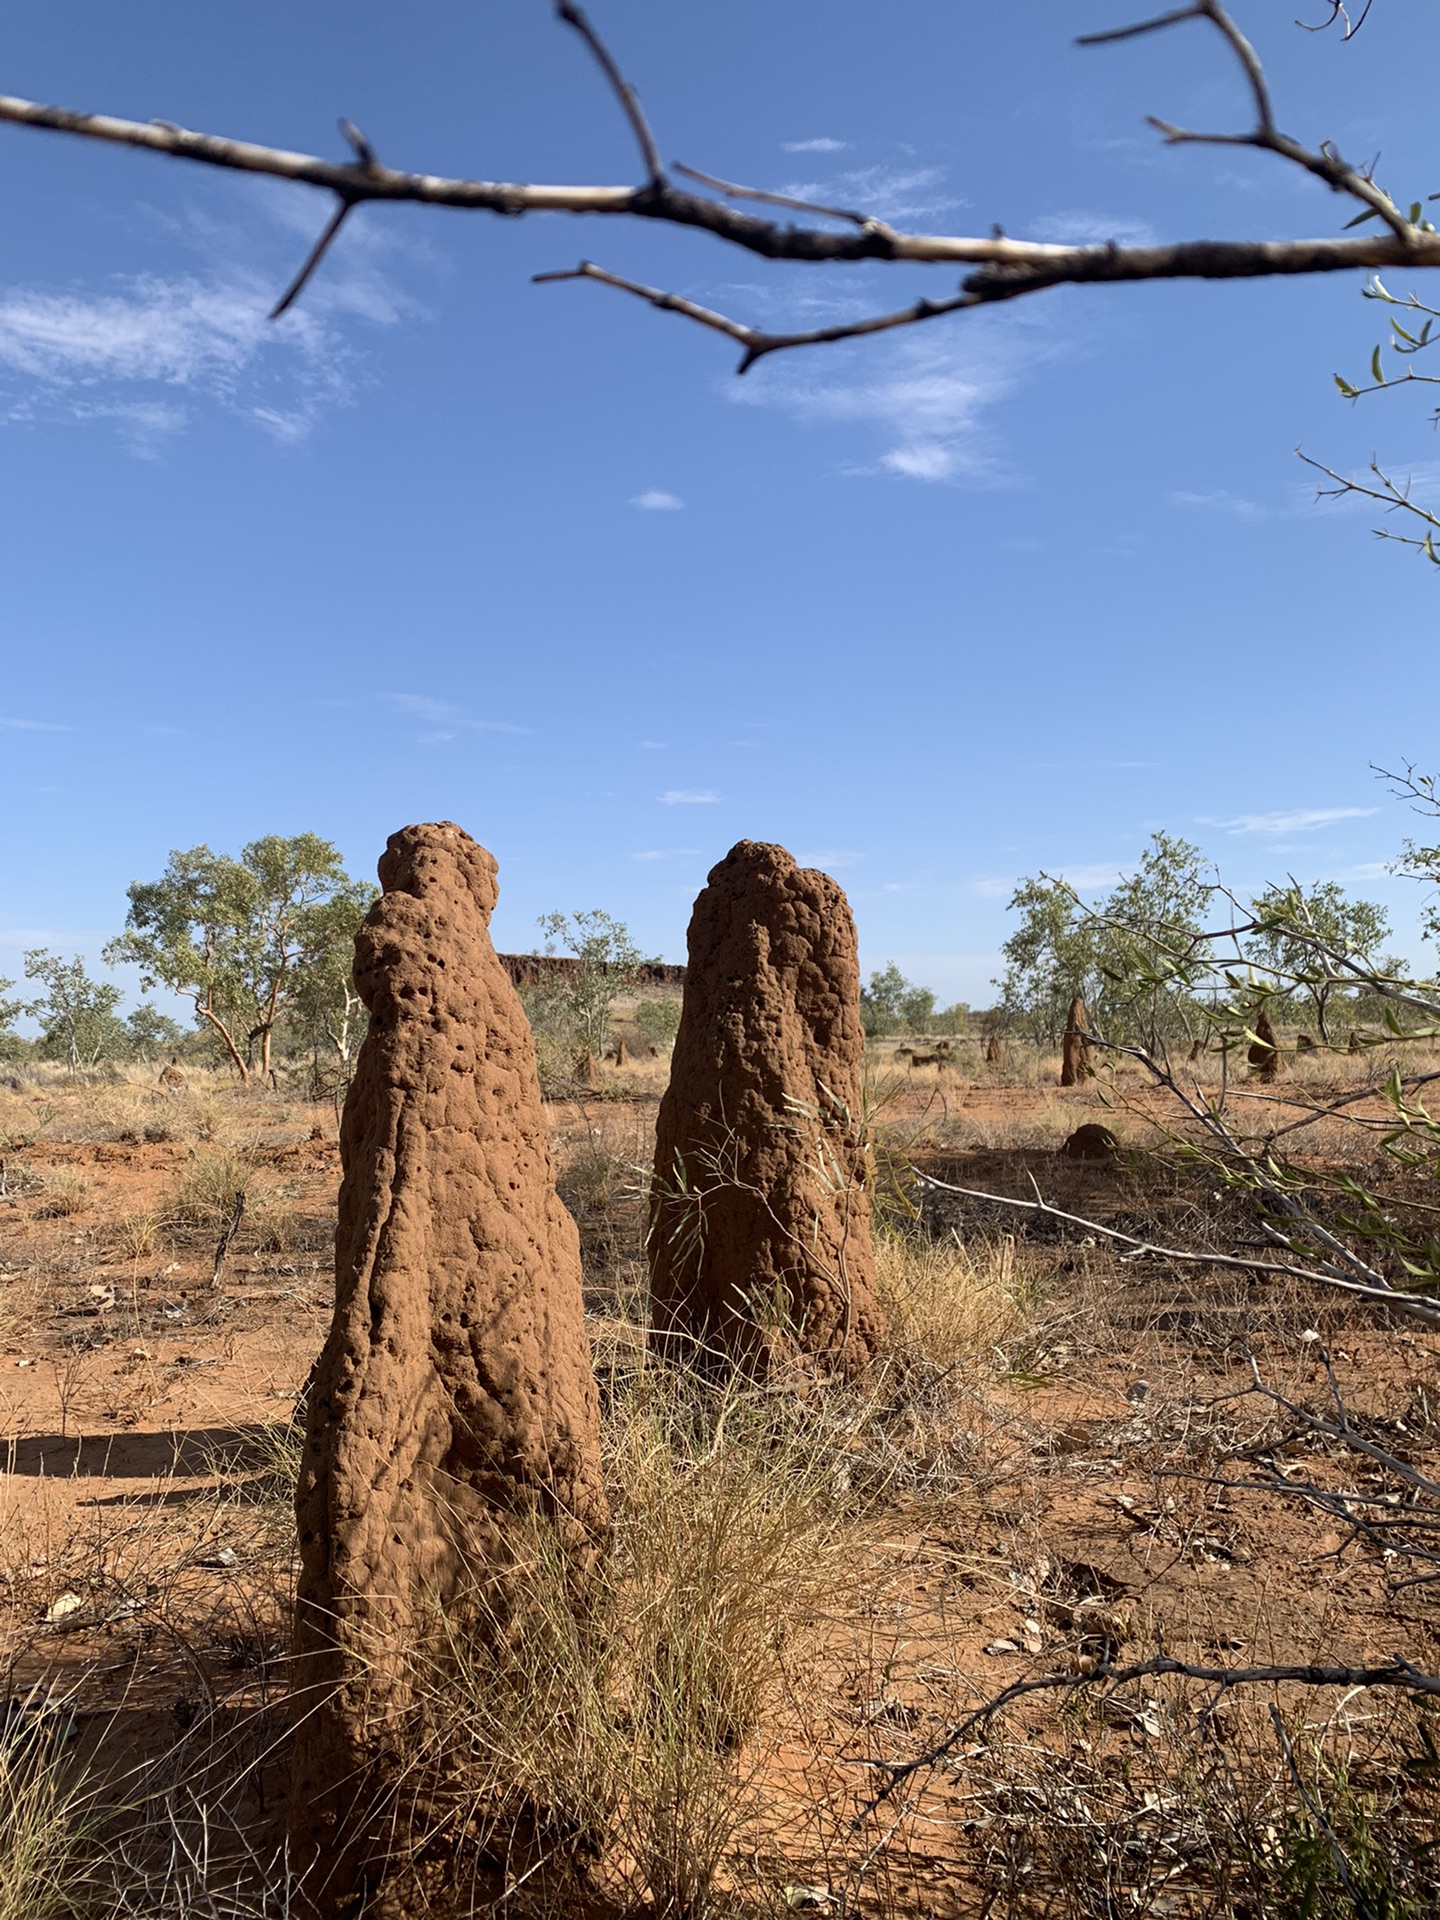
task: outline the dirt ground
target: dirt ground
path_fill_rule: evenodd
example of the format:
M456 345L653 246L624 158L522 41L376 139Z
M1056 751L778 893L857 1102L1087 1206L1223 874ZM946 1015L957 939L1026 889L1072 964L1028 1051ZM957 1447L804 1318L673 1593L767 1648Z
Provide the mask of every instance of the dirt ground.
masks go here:
M1349 1816L1434 1824L1413 1764L1422 1713L1402 1695L1277 1687L1241 1695L1158 1677L1087 1703L1041 1692L972 1727L941 1763L896 1776L1012 1681L1165 1652L1197 1665L1440 1663L1433 1585L1406 1583L1411 1568L1285 1487L1290 1475L1334 1489L1363 1485L1358 1454L1297 1440L1264 1485L1249 1486L1256 1445L1286 1418L1251 1390L1256 1377L1297 1405L1324 1409L1333 1390L1422 1475L1439 1468L1440 1338L1307 1289L1150 1260L1127 1264L1092 1234L909 1182L893 1214L896 1230L934 1248L961 1244L993 1309L943 1367L916 1346L859 1391L854 1472L886 1474L882 1523L812 1642L763 1761L763 1810L738 1823L723 1885L744 1910L927 1915L1276 1913L1253 1890L1306 1820L1293 1784L1341 1764ZM286 1481L290 1422L327 1324L338 1153L334 1110L196 1074L173 1096L142 1079L70 1084L58 1075L0 1090L0 1646L11 1716L62 1706L69 1749L103 1777L217 1809L203 1842L243 1868L276 1848L286 1787L283 1707L291 1553ZM1200 1169L1130 1154L1088 1164L1058 1151L1075 1125L1103 1119L1136 1146L1151 1136L1143 1099L1119 1116L1096 1086L1064 1093L1041 1077L907 1067L877 1062L879 1124L896 1157L953 1186L1048 1200L1088 1219L1185 1243L1206 1229L1244 1240L1244 1223ZM550 1109L561 1190L580 1223L596 1354L631 1339L644 1302L638 1178L649 1151L659 1079L609 1068L599 1097ZM217 1258L241 1190L244 1214Z

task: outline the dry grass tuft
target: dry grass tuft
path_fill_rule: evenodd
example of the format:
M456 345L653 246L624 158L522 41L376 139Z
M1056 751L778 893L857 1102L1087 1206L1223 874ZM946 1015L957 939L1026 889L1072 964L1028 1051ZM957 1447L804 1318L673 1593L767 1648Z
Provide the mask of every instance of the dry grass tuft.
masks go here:
M65 1705L33 1690L29 1695L5 1703L0 1723L0 1920L69 1920L95 1906L95 1890L90 1876L99 1823L83 1783L68 1778L61 1751L69 1731Z
M732 1386L717 1396L685 1377L640 1365L613 1385L605 1436L614 1530L577 1613L574 1574L548 1528L537 1528L524 1549L523 1632L497 1622L484 1647L456 1636L430 1680L435 1756L461 1754L469 1788L457 1820L503 1846L519 1831L553 1870L584 1864L624 1902L646 1897L658 1913L699 1920L714 1911L741 1835L764 1806L766 1772L795 1723L806 1660L822 1615L856 1581L866 1560L867 1513L839 1494L834 1462L839 1407Z
M1020 1274L1014 1239L1006 1237L964 1245L954 1233L938 1241L913 1232L879 1234L875 1242L877 1287L887 1320L889 1352L902 1361L922 1359L945 1371L977 1363L1007 1372L1020 1346L1032 1338L1035 1322L1035 1289Z
M218 1150L197 1155L188 1163L167 1195L165 1212L168 1218L181 1225L218 1232L232 1216L237 1194L249 1195L255 1180L256 1168L253 1154L240 1150Z

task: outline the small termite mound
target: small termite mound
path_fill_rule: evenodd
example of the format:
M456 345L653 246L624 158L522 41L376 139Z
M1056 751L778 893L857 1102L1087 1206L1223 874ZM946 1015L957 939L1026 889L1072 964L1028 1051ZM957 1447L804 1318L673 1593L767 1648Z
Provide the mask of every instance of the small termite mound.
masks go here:
M1251 1027L1255 1038L1248 1050L1247 1059L1262 1083L1271 1083L1281 1074L1283 1064L1278 1038L1266 1012L1262 1009Z
M1062 1069L1059 1083L1063 1087L1075 1086L1091 1074L1088 1019L1083 997L1076 995L1070 1003L1063 1040Z
M863 1365L877 1350L884 1324L875 1292L862 1086L864 1039L855 925L842 889L827 874L801 868L780 846L743 840L711 872L691 916L683 1005L669 1087L659 1109L650 1237L652 1312L662 1343L677 1357L763 1370L788 1349L845 1372Z
M1109 1128L1099 1123L1086 1123L1074 1131L1065 1141L1062 1150L1067 1156L1075 1159L1109 1161L1113 1158L1118 1149L1118 1141Z

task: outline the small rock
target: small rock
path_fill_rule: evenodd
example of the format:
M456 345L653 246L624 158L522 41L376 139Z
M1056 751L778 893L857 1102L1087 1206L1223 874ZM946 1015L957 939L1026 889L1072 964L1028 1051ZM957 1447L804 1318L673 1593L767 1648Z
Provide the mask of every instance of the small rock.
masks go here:
M1013 1640L1002 1638L986 1645L984 1651L985 1655L994 1657L1018 1654L1022 1650L1019 1644Z
M226 1546L209 1555L200 1558L197 1563L202 1569L226 1569L236 1566L239 1557L232 1547Z
M45 1624L54 1624L65 1620L83 1607L85 1603L82 1596L70 1590L59 1595L44 1614Z
M827 1887L794 1884L785 1886L782 1890L783 1897L787 1906L795 1910L808 1911L829 1911L832 1904L832 1897Z

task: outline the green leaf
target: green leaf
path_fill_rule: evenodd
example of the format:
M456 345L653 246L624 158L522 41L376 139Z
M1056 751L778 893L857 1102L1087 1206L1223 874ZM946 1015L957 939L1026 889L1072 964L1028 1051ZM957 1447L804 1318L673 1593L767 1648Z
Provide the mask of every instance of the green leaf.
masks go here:
M1338 388L1345 398L1358 398L1358 390L1341 376L1336 373L1333 377Z
M1378 217L1378 211L1371 209L1363 212L1346 223L1342 231L1347 231Z
M1375 383L1382 386L1386 383L1381 360L1381 349L1377 343L1372 355L1371 370Z

